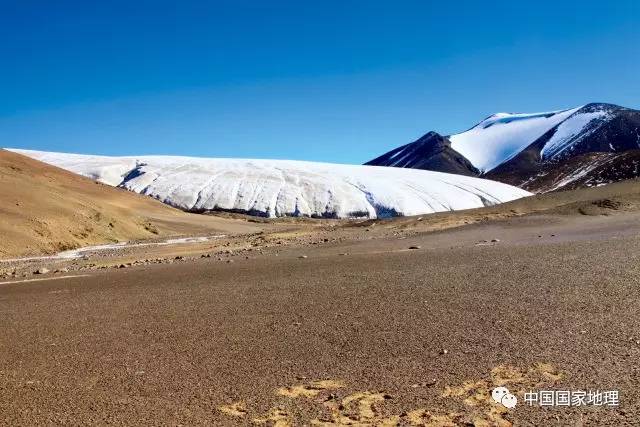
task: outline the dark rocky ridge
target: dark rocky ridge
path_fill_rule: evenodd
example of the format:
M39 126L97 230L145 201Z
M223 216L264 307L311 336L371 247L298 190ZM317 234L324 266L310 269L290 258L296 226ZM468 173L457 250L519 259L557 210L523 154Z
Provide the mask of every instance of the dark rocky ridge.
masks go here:
M505 172L495 178L490 172L485 177L518 186L526 190L534 192L546 192L558 190L571 190L581 188L599 186L629 179L640 177L640 150L631 150L619 153L598 152L582 154L563 161L556 161L543 164L536 172L524 182L518 173L510 174Z
M413 142L397 148L381 156L366 163L366 165L387 166L431 170L470 176L479 176L479 171L466 158L452 148L449 139L435 132L430 132Z

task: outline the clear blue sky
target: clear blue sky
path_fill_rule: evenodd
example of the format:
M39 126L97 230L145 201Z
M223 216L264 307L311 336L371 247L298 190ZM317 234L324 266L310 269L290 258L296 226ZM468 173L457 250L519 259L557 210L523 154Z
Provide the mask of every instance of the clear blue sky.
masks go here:
M156 0L64 1L0 0L0 146L112 155L171 154L222 157L287 158L352 163L360 163L433 130L445 134L466 129L489 114L500 111L531 112L565 108L593 101L608 102L640 108L640 0L595 1L364 1L170 1Z

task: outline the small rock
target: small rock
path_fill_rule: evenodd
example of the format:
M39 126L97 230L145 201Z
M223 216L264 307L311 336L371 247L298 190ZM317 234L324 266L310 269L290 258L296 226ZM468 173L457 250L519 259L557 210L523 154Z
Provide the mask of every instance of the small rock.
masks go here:
M211 254L203 254L202 253L201 258L211 258Z
M426 387L431 387L435 385L436 384L436 380L434 379L432 379L425 382L422 382L418 384L413 384L409 387L413 388Z
M232 263L235 261L231 259L230 259L226 261L228 262L226 263Z
M34 274L46 274L50 272L50 270L46 268L43 267L35 271Z
M297 258L301 259L306 259L309 257L306 255L302 255Z
M348 253L339 253L339 256L344 256L348 255Z
M496 243L496 242L500 242L500 240L496 238L495 238L491 240L491 242Z
M173 259L176 260L182 260L185 258L182 256L177 256Z
M449 353L450 352L446 349L442 349L440 352L441 355L445 355Z
M421 246L417 245L413 245L415 246L410 246L409 249L414 250L421 249Z

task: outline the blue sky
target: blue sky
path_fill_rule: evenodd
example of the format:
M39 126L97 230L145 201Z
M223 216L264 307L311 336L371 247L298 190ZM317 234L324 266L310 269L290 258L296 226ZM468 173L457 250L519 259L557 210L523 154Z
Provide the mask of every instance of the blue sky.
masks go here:
M600 1L454 1L450 2L408 1L178 1L148 0L107 2L0 0L0 146L45 150L116 155L167 154L221 157L284 158L351 163L361 163L432 130L445 134L466 129L488 115L498 111L531 112L565 108L595 101L640 108L640 2L634 0Z

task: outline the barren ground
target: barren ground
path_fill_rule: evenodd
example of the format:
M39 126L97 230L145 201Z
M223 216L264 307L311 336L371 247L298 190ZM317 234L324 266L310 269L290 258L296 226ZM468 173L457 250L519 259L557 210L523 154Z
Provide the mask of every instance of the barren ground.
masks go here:
M209 240L187 243L139 246L88 253L77 259L45 259L0 263L0 317L3 329L0 339L0 417L6 425L64 424L175 425L363 425L636 425L640 422L640 215L637 182L594 189L548 195L481 210L384 221L265 221L234 217L232 222L259 228L222 237L211 231ZM530 390L595 390L619 390L620 406L544 408L523 404L523 392ZM490 402L489 390L505 384L521 401L512 411ZM32 274L43 267L51 270L44 274Z

